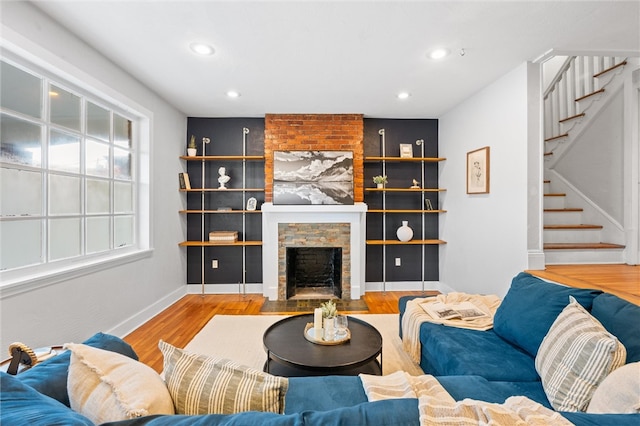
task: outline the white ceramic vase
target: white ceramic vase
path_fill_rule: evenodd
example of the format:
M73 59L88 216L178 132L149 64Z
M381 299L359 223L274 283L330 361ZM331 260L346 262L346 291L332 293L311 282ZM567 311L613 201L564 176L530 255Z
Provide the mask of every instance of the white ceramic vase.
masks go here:
M194 156L196 156L197 152L197 149L195 148L187 148L187 155L191 157Z
M410 241L413 237L413 231L408 225L408 221L402 221L402 226L398 228L396 233L397 237L400 241L405 242Z
M324 340L326 341L330 341L334 340L335 336L335 326L334 317L330 317L332 318L324 318Z

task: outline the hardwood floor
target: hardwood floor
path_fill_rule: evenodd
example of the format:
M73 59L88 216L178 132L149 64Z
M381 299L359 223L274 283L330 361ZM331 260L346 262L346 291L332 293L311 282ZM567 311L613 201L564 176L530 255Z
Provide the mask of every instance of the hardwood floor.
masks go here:
M580 288L596 288L616 295L635 304L640 305L640 266L636 266L615 264L602 264L598 265L548 265L544 271L528 271L533 275L567 285Z
M156 345L160 339L178 347L184 347L214 315L270 315L259 311L266 298L258 294L244 295L187 295L124 338L134 349L142 361L159 372L162 370L162 356ZM549 265L545 271L528 271L542 278L581 288L599 288L640 305L640 266L618 265ZM404 295L422 295L422 292L368 292L363 297L369 309L363 313L381 314L398 312L398 299Z

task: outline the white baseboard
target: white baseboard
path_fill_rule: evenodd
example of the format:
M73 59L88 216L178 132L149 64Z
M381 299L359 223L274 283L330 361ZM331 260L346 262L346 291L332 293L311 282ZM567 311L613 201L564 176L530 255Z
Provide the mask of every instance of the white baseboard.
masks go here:
M384 283L380 282L365 282L366 291L376 292L389 291L421 291L436 290L442 293L449 293L455 290L447 285L438 281L424 281L424 289L421 281L405 281L401 282L388 282Z
M205 284L204 287L200 284L191 284L187 285L186 294L244 294L255 293L262 294L263 290L263 284L259 283L248 283L244 285L237 283L233 284Z
M151 305L147 307L138 313L128 318L109 330L104 332L123 338L161 312L183 297L186 293L185 286L182 286Z

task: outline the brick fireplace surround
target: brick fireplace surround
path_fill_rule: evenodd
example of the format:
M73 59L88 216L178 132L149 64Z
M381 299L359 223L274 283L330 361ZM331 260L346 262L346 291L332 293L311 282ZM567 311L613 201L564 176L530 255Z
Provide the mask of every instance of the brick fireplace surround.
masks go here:
M286 247L293 246L321 247L338 246L343 248L342 269L342 299L359 299L364 286L365 231L366 227L366 206L363 202L364 195L363 138L363 114L267 114L265 118L265 202L262 206L263 258L263 294L271 300L284 300L286 296L286 266L285 257ZM272 204L273 174L273 151L337 151L353 151L354 185L354 205L308 205L292 206Z

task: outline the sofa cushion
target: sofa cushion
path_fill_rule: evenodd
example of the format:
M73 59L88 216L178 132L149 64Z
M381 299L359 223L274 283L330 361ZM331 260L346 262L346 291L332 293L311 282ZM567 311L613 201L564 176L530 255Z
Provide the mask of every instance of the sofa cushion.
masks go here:
M587 412L592 413L640 413L640 362L635 362L623 366L610 373L600 384L594 392L588 407Z
M512 396L519 395L525 396L539 403L547 408L552 409L540 381L517 382L499 381L491 381L481 376L469 375L463 376L438 376L436 378L440 383L457 402L467 398L495 403L502 403L508 398Z
M68 391L72 410L84 415L97 424L105 422L129 419L154 414L174 414L173 402L163 381L155 371L144 364L120 354L80 344L68 344L64 346L72 353L68 377Z
M569 302L569 296L573 296L578 302L588 310L591 309L593 299L603 292L596 290L589 290L573 288L547 282L522 271L512 281L511 286L498 309L494 318L494 330L499 336L523 349L535 357L539 347L548 330L559 314Z
M640 306L634 304L611 294L603 293L594 299L591 313L606 329L620 340L627 350L627 363L640 361L640 338L637 326L629 326L640 324Z
M476 375L484 377L490 380L503 381L535 381L540 380L535 368L534 357L499 337L493 330L482 331L449 327L444 325L425 322L420 327L421 357L420 365L425 373L437 376L460 375Z
M626 355L625 347L579 304L575 299L571 298L569 303L554 322L540 346L535 362L536 368L540 375L545 392L553 408L559 411L585 411L596 388L610 372L623 365Z
M138 418L130 420L106 423L100 426L252 426L256 425L263 426L303 426L302 414L297 413L288 415L266 412L244 412L231 415L214 414L204 415L157 415Z
M308 411L302 412L304 423L306 425L339 426L371 425L398 426L416 426L420 425L418 408L418 399L415 398L411 399L392 399L373 402L367 402L351 407L340 408L329 411Z
M56 400L40 393L20 380L15 376L0 372L0 425L47 425L92 426L93 422L80 414L74 412L68 407Z
M159 346L164 358L164 370L165 380L178 414L231 414L246 411L266 411L278 413L284 413L284 400L288 386L288 379L271 375L252 368L240 365L230 360L190 353L160 340Z
M285 414L301 412L308 410L326 411L344 407L353 406L368 401L361 380L358 376L313 376L311 377L295 377L289 378L288 389L285 398ZM318 392L318 389L331 389L331 392Z
M70 352L66 351L56 356L48 359L25 371L20 373L16 377L42 394L49 396L61 402L67 406L70 406L67 390L67 377L70 360ZM137 361L138 359L137 355L129 344L117 337L99 332L83 342L86 345L122 354Z

